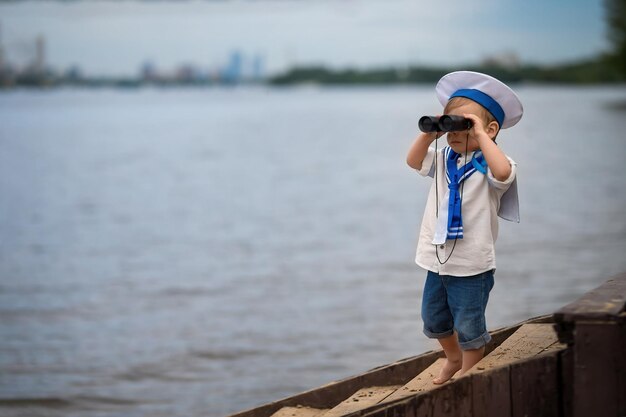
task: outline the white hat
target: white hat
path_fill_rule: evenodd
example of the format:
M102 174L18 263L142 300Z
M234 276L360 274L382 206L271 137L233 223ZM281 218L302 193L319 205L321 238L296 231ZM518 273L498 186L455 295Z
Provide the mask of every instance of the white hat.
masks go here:
M464 97L472 100L481 105L491 113L497 121L502 129L510 127L516 124L521 118L523 114L523 107L518 97L510 88L500 81L488 75L476 72L468 71L458 71L447 74L440 79L436 86L437 97L444 107L450 99L454 97Z

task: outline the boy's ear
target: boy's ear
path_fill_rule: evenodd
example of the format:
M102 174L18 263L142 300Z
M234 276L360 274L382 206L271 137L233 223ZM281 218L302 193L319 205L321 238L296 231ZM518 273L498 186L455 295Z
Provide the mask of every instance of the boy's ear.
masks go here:
M486 127L486 132L491 139L494 140L499 132L500 128L497 122L495 121L491 121Z

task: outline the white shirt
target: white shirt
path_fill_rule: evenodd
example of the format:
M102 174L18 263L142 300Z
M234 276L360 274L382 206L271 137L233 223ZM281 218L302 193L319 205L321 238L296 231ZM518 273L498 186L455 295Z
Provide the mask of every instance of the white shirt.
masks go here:
M445 244L437 245L432 244L437 220L437 190L440 213L442 201L447 204L445 197L448 186L445 174L445 161L442 149L437 154L437 171L428 198L421 226L415 261L420 267L443 275L464 276L475 275L496 268L495 243L498 233L498 214L502 197L516 179L517 164L507 156L512 166L510 177L502 182L495 179L488 168L486 175L476 171L459 186L459 194L462 189L462 206L461 211L463 226L464 239L452 240L446 240ZM435 172L435 151L430 147L418 172L423 176L433 176ZM470 152L466 157L463 153L458 159L459 168L471 160L474 152Z

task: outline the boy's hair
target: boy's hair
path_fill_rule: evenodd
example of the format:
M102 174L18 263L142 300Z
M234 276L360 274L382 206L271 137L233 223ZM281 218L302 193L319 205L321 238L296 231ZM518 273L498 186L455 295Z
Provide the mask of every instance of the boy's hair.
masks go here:
M447 114L449 111L461 106L469 101L473 101L464 97L452 97L447 103L444 109L444 114ZM487 125L493 121L497 121L495 117L480 104L481 114L478 115L486 125Z
M454 97L449 100L444 109L444 114L447 114L449 111L461 106L471 100L464 97ZM478 115L482 120L485 126L494 121L497 123L496 119L486 108L479 104L480 114ZM500 126L498 122L498 130L493 138L494 142L500 132Z

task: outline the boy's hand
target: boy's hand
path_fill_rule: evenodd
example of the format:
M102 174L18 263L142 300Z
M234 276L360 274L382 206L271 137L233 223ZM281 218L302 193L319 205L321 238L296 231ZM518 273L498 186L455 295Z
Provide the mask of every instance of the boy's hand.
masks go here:
M437 139L442 136L446 132L421 132L417 137L409 150L407 157L407 164L411 167L418 170L422 169L422 163L426 155L431 144ZM441 115L437 115L439 118Z
M445 134L445 132L422 132L420 135L423 140L426 140L429 144L433 142Z
M482 121L479 117L473 114L462 114L465 118L469 119L473 122L473 126L469 129L470 138L474 138L478 143L481 150L494 177L499 181L504 181L510 176L512 168L510 162L506 156L488 134Z
M480 136L487 136L483 122L479 117L473 114L463 114L463 118L464 117L472 121L472 126L469 130L470 136L472 136L478 140Z
M435 132L422 132L422 135L426 141L427 140L430 143L434 142L437 139L441 137L446 133L441 131L437 131ZM436 117L438 118L442 116L441 114L437 114Z

